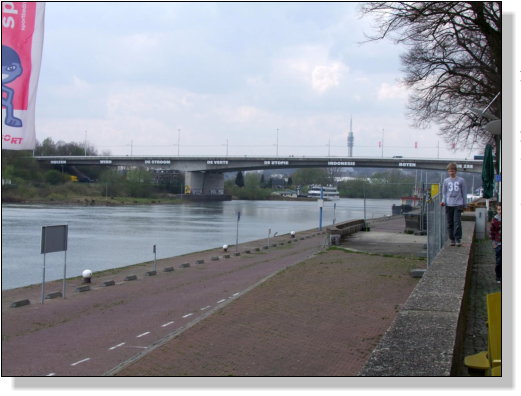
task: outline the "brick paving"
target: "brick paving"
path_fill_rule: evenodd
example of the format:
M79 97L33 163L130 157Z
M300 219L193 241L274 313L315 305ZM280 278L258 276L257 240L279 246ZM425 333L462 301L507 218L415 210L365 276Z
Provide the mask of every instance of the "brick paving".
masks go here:
M352 376L356 375L409 296L417 281L409 276L408 271L417 264L417 260L377 256L334 250L319 255L282 271L189 329L163 342L150 351L109 373L118 376Z
M488 331L486 326L487 316L486 295L492 293L501 291L501 284L497 284L495 280L495 252L489 239L475 241L474 258L472 269L470 290L469 298L467 304L467 316L465 341L463 357L487 350L488 341L487 340ZM467 368L462 364L462 376L478 376L480 373Z

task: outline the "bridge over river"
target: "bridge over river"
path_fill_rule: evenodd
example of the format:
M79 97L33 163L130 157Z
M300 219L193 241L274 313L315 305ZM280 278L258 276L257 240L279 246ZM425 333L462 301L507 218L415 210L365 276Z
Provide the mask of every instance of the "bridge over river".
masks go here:
M323 168L327 167L378 168L419 169L444 171L448 163L455 159L444 159L397 157L390 158L382 157L295 157L217 156L65 156L61 157L35 156L36 161L57 165L90 166L130 166L176 170L186 172L185 182L195 194L221 194L224 187L224 173L229 172L269 169L298 168ZM456 160L460 171L469 172L481 172L482 160L473 160Z

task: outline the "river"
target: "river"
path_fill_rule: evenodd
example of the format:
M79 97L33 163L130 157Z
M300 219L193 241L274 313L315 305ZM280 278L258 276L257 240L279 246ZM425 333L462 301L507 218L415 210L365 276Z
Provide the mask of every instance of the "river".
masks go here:
M42 226L68 224L68 253L60 252L46 254L46 281L62 279L65 259L67 264L67 277L79 276L86 268L94 272L154 260L153 245L156 245L157 259L181 255L222 246L235 244L237 232L237 212L241 213L239 225L239 243L266 238L270 228L272 233L284 234L316 228L319 224L319 209L316 202L275 201L238 201L169 205L145 205L120 207L11 204L2 204L2 290L36 284L42 282L43 256L41 252L41 240ZM339 199L334 210L334 202L326 202L323 211L322 227L332 224L335 214L336 222L364 218L364 199ZM367 199L366 204L366 219L390 215L392 204L400 204L400 200L385 200Z

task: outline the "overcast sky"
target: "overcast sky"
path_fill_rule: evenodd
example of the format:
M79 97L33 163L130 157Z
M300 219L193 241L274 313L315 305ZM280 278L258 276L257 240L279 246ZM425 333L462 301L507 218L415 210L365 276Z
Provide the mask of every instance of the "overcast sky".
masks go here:
M347 135L352 117L355 143L352 155L381 157L382 149L378 147L383 135L384 156L438 157L443 158L465 158L477 153L464 150L452 154L438 134L436 124L425 130L412 129L404 116L407 92L396 84L401 76L399 54L404 50L388 41L360 45L364 32L371 33L371 19L359 19L355 3L80 3L49 2L46 6L44 50L37 99L37 138L81 142L86 139L100 151L110 150L113 155L131 155L131 144L133 155L223 155L276 155L278 130L278 156L320 155L347 156Z

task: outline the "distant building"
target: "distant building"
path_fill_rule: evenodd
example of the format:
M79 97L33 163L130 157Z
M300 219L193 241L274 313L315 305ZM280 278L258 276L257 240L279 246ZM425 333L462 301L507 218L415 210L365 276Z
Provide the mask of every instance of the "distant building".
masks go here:
M151 173L153 177L153 183L158 184L177 184L179 181L179 177L180 173L178 170L166 169L151 169Z

